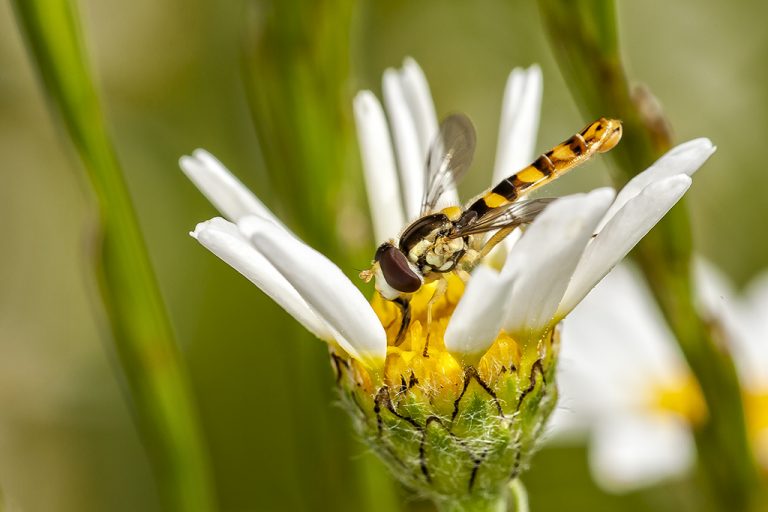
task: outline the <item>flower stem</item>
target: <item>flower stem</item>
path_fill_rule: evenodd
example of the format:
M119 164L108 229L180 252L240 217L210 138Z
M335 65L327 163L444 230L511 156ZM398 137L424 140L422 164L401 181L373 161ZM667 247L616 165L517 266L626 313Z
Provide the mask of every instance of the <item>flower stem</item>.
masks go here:
M131 405L145 442L168 510L205 512L217 509L205 448L190 387L144 244L133 208L113 146L107 131L87 64L75 7L69 0L15 0L14 4L17 18L53 109L58 114L82 161L98 202L101 224L101 230L93 262L121 368L126 380Z
M527 491L524 485L520 479L518 478L512 480L509 485L515 512L529 512L529 504Z
M334 244L341 189L344 181L353 178L349 170L354 151L350 119L351 98L348 90L351 22L355 4L350 0L269 0L253 4L251 21L244 46L246 88L254 122L270 178L287 207L284 213L312 246L335 256L338 251Z
M269 176L282 202L282 214L310 245L320 250L343 268L355 268L352 255L341 249L336 230L341 205L350 203L349 198L341 195L360 174L351 172L355 149L351 121L351 99L349 91L351 25L355 4L352 0L269 0L252 3L243 51L248 100ZM326 432L327 436L306 447L305 474L310 476L302 492L310 495L319 487L324 495L345 497L342 506L374 512L397 511L399 501L394 482L381 463L371 454L359 455L360 450L343 424ZM347 420L338 416L338 411L325 408L314 413L330 415L324 419L329 424ZM316 475L331 475L329 463L345 474L322 480ZM302 382L307 390L315 389L317 382ZM317 365L327 365L327 358L318 358Z
M437 512L506 512L508 508L508 500L505 493L501 493L498 497L488 498L490 497L483 497L471 496L461 500L440 501L436 502Z
M749 445L739 382L733 361L724 344L716 319L702 318L694 304L691 271L692 239L688 215L681 201L638 246L634 254L692 370L699 382L709 410L709 420L695 431L702 471L713 493L715 508L725 510L758 508L759 476ZM579 2L564 0L539 0L540 11L560 67L583 114L590 119L601 116L616 117L624 121L624 135L621 145L612 152L616 183L621 185L654 161L671 146L668 126L658 105L645 88L631 89L620 57L614 0L586 0Z

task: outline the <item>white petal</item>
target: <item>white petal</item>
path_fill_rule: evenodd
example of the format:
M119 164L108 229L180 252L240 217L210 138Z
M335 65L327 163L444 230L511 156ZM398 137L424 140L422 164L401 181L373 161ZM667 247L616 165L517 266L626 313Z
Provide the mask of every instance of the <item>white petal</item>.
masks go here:
M596 190L586 195L582 194L561 198L549 205L545 210L531 225L510 253L502 273L512 272L516 275L507 306L508 312L502 328L509 332L529 337L537 336L551 324L555 311L562 298L574 269L597 223L609 206L614 194L612 189L605 188Z
M598 427L594 434L590 449L590 465L595 480L605 489L615 492L624 492L656 483L665 479L680 476L690 469L693 464L695 451L691 434L684 425L672 416L641 416L625 415L605 419Z
M760 393L768 389L768 273L752 281L746 289L743 297L738 297L727 277L712 264L698 257L694 264L697 297L706 316L712 316L720 321L729 341L731 350L739 371L742 382L748 389Z
M636 196L650 184L680 174L693 175L716 150L708 138L699 138L681 144L673 148L660 158L646 170L636 176L623 187L599 227L598 231L632 198Z
M235 225L221 218L216 218L199 224L191 235L204 246L252 282L316 336L329 342L332 338L331 333L326 325L310 307L293 287L272 265L266 258L260 254L240 232Z
M698 256L694 261L694 281L696 297L699 307L703 308L704 314L708 315L713 313L718 314L725 312L729 314L734 313L738 307L735 303L735 293L733 287L725 275L710 262Z
M405 57L401 74L402 86L416 126L421 154L425 160L429 147L438 131L438 122L434 105L428 83L422 69L412 57Z
M650 230L682 196L691 184L691 178L685 175L678 175L650 184L640 193L626 202L622 208L614 214L610 220L588 245L575 271L558 311L558 317L566 316L584 297Z
M405 98L408 104L417 131L422 167L425 165L428 152L433 140L438 132L438 121L429 86L423 71L414 59L410 57L405 57L400 74L400 78ZM460 204L455 182L447 185L445 190L436 203L438 208Z
M424 170L425 160L420 150L416 126L404 94L403 88L398 73L393 69L387 69L383 77L383 90L384 100L395 144L397 159L404 196L405 208L407 219L414 219L419 215L424 188Z
M757 336L768 341L768 271L764 271L756 277L752 279L746 288L744 293L746 302L752 312L756 314L755 322L748 328L759 335ZM768 343L764 343L764 347L768 352Z
M386 352L386 338L384 330L372 308L360 292L337 266L320 253L266 221L258 217L247 217L238 225L241 230L282 275L286 278L308 303L338 335L336 341L355 358L366 364L379 365L383 363Z
M368 199L371 210L375 238L377 243L396 236L402 228L405 222L392 146L383 110L378 100L370 91L362 91L354 98L354 111Z
M751 375L744 375L745 382L754 389L764 392L768 387L768 272L764 272L750 282L745 291L744 300L739 316L739 325L741 334L739 338L743 353L748 354L751 362Z
M225 217L234 222L247 215L257 215L271 220L275 223L284 227L281 221L215 157L203 149L198 149L193 152L193 156L182 156L179 161L181 169L196 186Z
M455 310L450 320L444 336L446 348L460 360L464 357L479 358L492 344L498 335L503 317L505 301L510 285L509 278L503 278L494 270L486 266L479 266L473 273L464 293Z
M539 66L534 65L525 70L518 68L514 69L510 74L505 91L502 108L502 112L493 178L493 184L497 183L521 169L532 161L534 156L534 149L538 130L542 93L542 75Z
M526 69L516 68L510 73L504 93L496 156L492 181L494 185L526 166L533 160L540 115L542 92L542 75L538 65L534 65ZM505 238L499 249L509 252L519 237L521 230L516 230L512 235Z
M713 317L720 321L729 338L739 338L741 333L747 334L750 329L746 329L741 314L743 310L743 303L737 297L736 292L726 276L710 262L701 257L695 257L693 268L695 295L698 307L704 317ZM734 355L738 358L747 354L739 354L740 347L732 347L737 349ZM744 362L748 364L751 356L747 356Z

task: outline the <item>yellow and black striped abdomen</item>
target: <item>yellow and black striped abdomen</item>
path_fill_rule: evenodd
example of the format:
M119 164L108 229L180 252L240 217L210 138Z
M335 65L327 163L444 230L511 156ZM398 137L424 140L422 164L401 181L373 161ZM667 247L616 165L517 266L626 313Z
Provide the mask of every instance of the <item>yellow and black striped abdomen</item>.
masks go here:
M606 152L611 149L619 142L622 133L621 122L617 120L601 118L546 153L539 156L533 163L511 176L503 180L470 205L467 210L475 213L478 218L493 209L513 202L523 195L557 178L588 159L596 153Z

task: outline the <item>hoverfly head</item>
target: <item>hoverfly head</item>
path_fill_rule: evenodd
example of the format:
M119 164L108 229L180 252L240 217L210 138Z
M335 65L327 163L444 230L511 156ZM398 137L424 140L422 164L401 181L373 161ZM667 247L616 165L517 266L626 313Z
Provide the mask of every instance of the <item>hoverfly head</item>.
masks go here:
M376 251L373 268L368 272L376 278L376 288L387 300L392 300L404 293L413 293L419 290L423 282L423 278L418 271L408 260L404 253L390 242L384 242Z

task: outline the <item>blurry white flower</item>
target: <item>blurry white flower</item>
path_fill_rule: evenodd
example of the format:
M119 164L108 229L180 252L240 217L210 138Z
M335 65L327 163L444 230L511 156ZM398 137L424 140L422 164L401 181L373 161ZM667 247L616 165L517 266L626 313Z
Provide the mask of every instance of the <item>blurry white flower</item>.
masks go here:
M590 466L594 477L604 488L617 492L630 490L684 474L695 461L695 447L690 427L706 419L706 406L671 333L644 283L633 267L622 264L611 272L571 314L564 324L558 379L561 399L550 425L555 440L588 436ZM699 263L696 274L701 306L723 319L743 384L750 432L759 460L768 468L768 345L768 275L757 278L742 297L735 296L726 280L709 265Z

